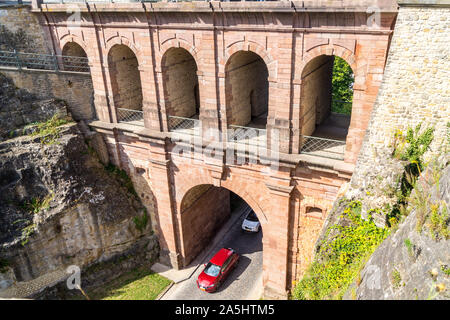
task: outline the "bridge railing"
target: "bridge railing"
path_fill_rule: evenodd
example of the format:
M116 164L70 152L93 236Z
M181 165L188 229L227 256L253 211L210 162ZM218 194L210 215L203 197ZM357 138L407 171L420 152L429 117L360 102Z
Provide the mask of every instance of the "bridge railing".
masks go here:
M117 108L116 110L117 117L117 121L121 123L126 123L138 126L144 126L143 111L123 108Z
M244 144L249 146L253 146L264 147L267 145L267 129L262 129L251 127L240 126L234 125L230 125L228 129L228 143L234 142L238 144Z
M41 70L64 71L71 71L88 73L90 70L88 58L84 57L71 56L53 55L12 51L0 51L0 66L14 67L20 69L34 69Z
M302 147L300 153L306 154L333 159L342 160L344 159L344 157L346 142L344 141L311 136L301 135Z
M176 116L170 116L169 114L168 119L168 125L169 131L183 134L192 135L200 135L200 128L201 130L200 120L192 118L188 118Z

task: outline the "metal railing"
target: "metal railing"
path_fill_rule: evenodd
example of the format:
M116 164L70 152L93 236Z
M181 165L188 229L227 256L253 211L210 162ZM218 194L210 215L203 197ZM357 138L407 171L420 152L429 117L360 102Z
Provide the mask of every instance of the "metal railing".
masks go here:
M267 129L260 129L251 127L247 127L234 125L230 125L228 129L228 142L235 142L241 144L257 146L263 147L267 145Z
M344 155L346 143L345 141L323 138L319 137L309 136L302 135L302 145L300 153L323 157L333 159L342 160L344 159Z
M144 126L143 113L143 111L139 110L128 109L122 108L117 108L117 121L122 123L126 123L138 126Z
M52 70L53 71L72 71L88 73L90 70L88 58L84 57L71 56L53 55L33 53L28 53L13 51L0 51L0 65L22 69Z
M174 132L191 135L200 135L200 120L192 118L188 118L176 116L170 116L169 114L168 119L168 125L169 131Z

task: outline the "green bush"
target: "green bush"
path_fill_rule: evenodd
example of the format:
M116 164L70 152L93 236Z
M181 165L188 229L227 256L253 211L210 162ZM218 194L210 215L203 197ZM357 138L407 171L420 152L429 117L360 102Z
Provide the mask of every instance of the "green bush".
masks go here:
M372 219L366 220L362 219L360 215L361 209L361 203L358 201L353 201L348 204L340 218L348 221L348 225L333 225L328 231L326 239L329 237L331 232L338 231L335 235L322 243L314 261L306 272L303 278L294 288L292 292L292 298L303 300L342 299L343 295L350 285L357 277L366 260L387 236L390 230L384 228L378 228L375 224Z

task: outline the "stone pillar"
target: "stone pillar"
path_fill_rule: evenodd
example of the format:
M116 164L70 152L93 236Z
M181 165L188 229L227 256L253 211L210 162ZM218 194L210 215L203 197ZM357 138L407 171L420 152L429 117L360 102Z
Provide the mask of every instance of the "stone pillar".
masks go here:
M160 124L158 103L156 97L156 88L157 84L154 77L153 70L153 65L148 64L145 66L139 66L141 82L141 87L143 99L142 103L142 107L144 122L145 127L156 131L160 131Z
M263 247L263 275L264 295L266 298L279 299L286 299L288 286L287 282L288 278L289 230L290 196L293 186L286 185L289 181L288 179L284 180L282 185L277 181L272 181L266 184L270 191L271 195L271 214L269 222L264 230Z
M155 183L154 192L157 204L158 236L161 250L160 255L160 262L179 270L182 267L181 256L179 252L178 236L177 231L179 229L176 214L176 206L172 194L171 186L170 161L166 158L165 141L156 141L149 141L151 146L150 165L149 171L152 180Z

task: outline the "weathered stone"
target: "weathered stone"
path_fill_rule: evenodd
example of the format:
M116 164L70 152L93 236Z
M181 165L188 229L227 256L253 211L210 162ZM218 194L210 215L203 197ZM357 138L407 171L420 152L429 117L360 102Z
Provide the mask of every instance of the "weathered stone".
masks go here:
M444 271L448 272L450 265L450 240L441 239L437 241L432 238L426 228L421 232L417 232L418 214L418 208L410 202L411 212L395 233L389 236L377 249L372 255L361 272L361 281L359 286L353 285L357 299L418 299L422 300L429 299L448 299L448 289L450 285L449 276ZM447 167L443 172L438 185L432 185L429 191L417 190L413 192L426 192L430 194L429 203L443 203L448 207L450 203L450 167ZM440 294L436 285L444 286ZM346 298L350 298L352 289L347 292ZM429 206L425 210L432 210Z

